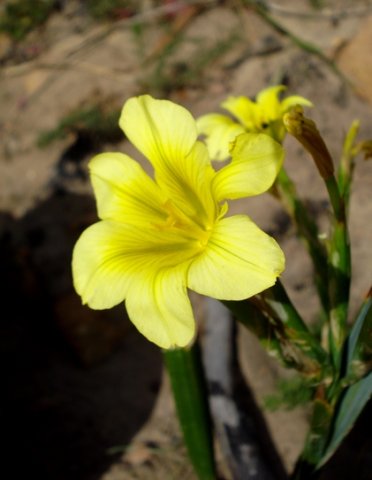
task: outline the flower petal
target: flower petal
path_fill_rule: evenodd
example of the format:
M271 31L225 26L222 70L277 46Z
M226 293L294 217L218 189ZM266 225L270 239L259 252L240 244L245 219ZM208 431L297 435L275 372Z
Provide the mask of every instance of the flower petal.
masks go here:
M155 100L148 95L128 100L123 109L120 123L129 138L151 161L155 170L155 179L161 190L171 198L173 204L186 215L192 218L202 215L214 215L214 202L211 195L211 180L214 174L206 149L201 143L196 141L197 134L195 121L189 112L182 107L169 101Z
M85 230L78 240L74 248L72 260L72 269L74 286L77 292L82 298L84 304L88 304L91 308L98 309L103 309L110 308L118 304L124 300L128 286L129 279L127 262L121 261L122 250L119 238L114 224L109 222L98 222Z
M212 183L215 173L211 165L207 149L203 143L196 141L188 156L180 157L169 175L158 175L157 182L163 191L167 192L172 203L175 207L195 223L205 225L215 221L216 213L216 202L212 195Z
M156 272L162 269L172 268L176 265L188 265L190 261L201 250L198 240L191 240L177 231L163 230L154 226L146 229L141 226L136 226L108 221L101 221L87 228L78 240L74 248L72 266L74 285L77 292L81 295L83 302L95 309L111 308L126 298L128 287L138 275L142 275L144 271L151 272Z
M188 299L185 283L187 268L179 268L161 270L154 275L140 276L131 286L126 301L126 308L130 319L144 336L162 348L166 349L186 346L191 342L195 334L195 322L189 298Z
M142 168L139 163L120 153L103 153L93 158L89 165L92 183L97 203L98 215L101 219L113 220L137 225L142 224L147 225L166 220L167 214L163 208L168 198Z
M221 105L224 109L228 110L231 114L235 116L246 129L251 131L256 129L259 125L260 120L259 117L258 105L247 97L243 96L238 97L230 97L225 100Z
M232 161L217 172L214 181L215 194L218 200L233 199L256 195L264 192L270 188L274 181L281 167L284 157L284 151L280 144L267 135L263 134L246 133L238 136L232 149Z
M136 147L141 152L150 160L157 174L172 169L173 164L181 157L185 156L189 153L197 138L196 124L191 114L184 108L168 100L157 100L148 95L130 98L126 103L123 108L119 123L125 134Z
M285 262L283 253L276 241L261 230L246 216L236 215L221 220L216 226L203 253L193 261L189 269L188 278L188 287L201 294L219 299L230 300L242 300L258 293L268 288L274 284L278 275L283 271Z
M301 96L295 95L294 96L290 96L286 98L281 102L280 109L282 115L287 112L290 108L296 105L303 105L308 107L312 107L313 106L312 102Z
M261 109L265 122L276 121L280 116L280 102L278 98L280 92L285 91L286 87L282 85L275 85L267 88L261 91L256 97L256 101L258 105Z
M237 136L245 131L244 127L225 115L217 114L206 114L197 119L197 124L198 130L201 135L205 135L205 140L211 159L219 161L227 159L230 156L229 151L229 145Z

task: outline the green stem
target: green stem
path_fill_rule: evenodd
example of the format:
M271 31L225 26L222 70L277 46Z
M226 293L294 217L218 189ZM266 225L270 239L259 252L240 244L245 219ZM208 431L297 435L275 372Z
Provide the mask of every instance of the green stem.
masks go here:
M319 234L317 226L310 217L304 205L298 197L295 186L283 167L276 180L276 191L283 205L293 220L299 235L308 251L313 262L314 268L314 280L324 312L328 312L329 307L328 288L328 277L326 255L325 249L319 240Z
M342 346L346 336L348 307L350 286L351 268L350 247L346 219L345 205L343 200L340 195L339 189L335 177L333 176L325 180L334 214L334 219L329 248L329 257L328 261L329 269L329 291L331 307L330 316L329 341L334 367L336 372L340 371Z
M340 194L343 199L346 209L348 208L350 196L350 192L353 174L354 166L354 159L357 152L355 149L355 140L359 130L360 123L358 120L354 120L352 123L344 141L342 154L338 171L338 182Z
M331 406L323 399L315 398L314 403L313 410L310 422L310 427L305 441L305 445L301 455L297 463L291 479L294 480L304 480L314 478L313 473L315 472L316 466L322 457L324 452L329 435L331 425L333 410Z
M309 360L309 373L315 368L321 369L327 364L327 355L321 346L317 338L311 333L300 315L288 296L281 282L278 280L274 286L260 294L264 304L264 308L267 308L271 317L280 321L283 326L286 335L290 342L294 344L297 348L301 350Z
M335 219L339 222L345 223L346 218L345 211L345 205L341 196L338 184L334 175L333 175L325 179L325 184L328 192L334 215Z
M171 383L178 416L189 456L199 480L216 480L214 459L212 431L209 410L207 401L208 397L198 344L196 343L190 347L163 351L163 355Z
M295 368L306 375L317 378L322 376L324 367L327 363L327 355L317 340L310 332L288 297L282 285L278 281L275 286L247 301L227 301L223 302L232 312L239 321L256 335L265 349L271 354L280 359L286 367Z
M255 304L254 299L248 299L250 300L236 301L221 301L232 313L235 317L242 325L250 330L258 339L263 347L268 353L270 356L274 356L288 368L295 367L294 361L283 354L282 347L276 327L270 321L268 317L264 315L261 309Z

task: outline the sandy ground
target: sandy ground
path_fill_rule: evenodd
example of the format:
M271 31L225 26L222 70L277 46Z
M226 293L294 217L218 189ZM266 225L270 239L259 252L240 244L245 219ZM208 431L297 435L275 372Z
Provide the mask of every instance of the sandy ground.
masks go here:
M120 307L111 312L93 312L82 307L72 289L69 267L72 247L81 231L95 220L95 208L89 183L76 173L84 172L91 152L67 163L72 174L63 176L57 167L75 139L72 134L42 150L35 145L40 132L54 127L72 109L95 98L113 98L118 108L129 96L149 92L159 97L167 96L190 109L195 116L218 109L219 103L229 95L253 95L269 84L286 82L289 92L308 97L316 107L311 111L336 161L340 156L343 137L353 118L361 121L360 138L371 138L372 90L370 80L372 73L372 11L367 2L326 2L326 8L314 11L307 2L287 1L271 14L287 30L319 48L340 70L336 73L322 58L296 46L287 35L280 34L253 12L232 1L202 9L181 9L179 15L165 17L167 27L161 26L159 14L144 15L151 10L151 2L143 2L145 10L138 9L137 22L144 22L139 34L131 18L108 24L95 24L87 18L78 2L67 2L64 11L54 14L40 31L34 32L16 49L5 36L0 36L0 136L0 224L1 260L4 267L4 311L11 312L2 319L3 417L8 443L5 469L10 469L7 478L18 478L35 471L41 480L108 480L194 478L182 447L167 382L163 380L160 353L137 334ZM318 306L313 287L310 261L278 204L267 195L234 205L233 209L248 213L262 228L276 237L288 257L283 282L307 322L315 318ZM370 285L372 257L370 245L372 209L370 198L372 174L370 163L358 159L350 211L353 274L350 312L352 317ZM328 207L325 189L310 159L288 137L286 167L303 198L310 202L320 225L327 231ZM239 341L240 363L260 405L284 372L264 354L254 338L242 331ZM300 409L264 414L286 468L290 471L302 447L307 423L307 410ZM121 143L103 145L102 149L134 152L124 139ZM198 318L203 319L203 298L194 299ZM176 83L185 71L190 73L182 83ZM177 38L172 31L174 25L181 25Z

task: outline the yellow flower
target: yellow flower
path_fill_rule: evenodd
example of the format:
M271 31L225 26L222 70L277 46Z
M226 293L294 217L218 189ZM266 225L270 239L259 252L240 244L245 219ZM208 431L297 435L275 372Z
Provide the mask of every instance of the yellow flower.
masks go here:
M262 193L272 185L283 160L283 147L266 135L245 134L238 137L232 152L232 162L217 172L212 167L206 147L198 141L195 121L189 112L182 107L166 100L156 100L146 95L127 100L119 123L126 136L151 163L154 170L154 179L149 176L136 161L121 153L101 153L90 162L90 171L100 221L85 230L74 248L72 265L74 284L84 303L95 309L106 309L125 301L127 311L131 320L142 334L162 348L184 346L192 342L195 332L195 323L187 291L187 287L203 295L225 300L242 300L273 285L284 267L284 256L276 242L256 226L246 215L227 216L227 200Z
M220 105L237 119L235 120L226 115L213 113L201 116L197 121L198 130L200 135L205 135L205 142L208 148L211 158L215 160L225 160L229 155L229 144L238 135L245 132L263 132L270 135L277 141L282 142L285 135L285 130L282 119L284 114L294 105L299 105L312 106L311 102L300 96L290 96L280 101L278 97L281 92L285 90L285 86L280 85L266 88L257 95L255 102L244 96L234 97L230 97Z

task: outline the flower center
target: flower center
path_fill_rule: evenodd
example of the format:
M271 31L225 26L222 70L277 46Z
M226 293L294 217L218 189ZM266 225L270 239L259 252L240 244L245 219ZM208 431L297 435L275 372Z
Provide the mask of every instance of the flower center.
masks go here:
M213 223L202 222L199 218L188 216L174 205L169 199L163 207L167 215L165 221L160 224L155 224L156 229L172 231L191 241L197 241L201 248L205 248L207 244L213 228Z

